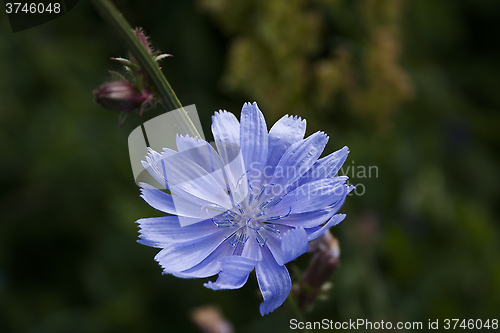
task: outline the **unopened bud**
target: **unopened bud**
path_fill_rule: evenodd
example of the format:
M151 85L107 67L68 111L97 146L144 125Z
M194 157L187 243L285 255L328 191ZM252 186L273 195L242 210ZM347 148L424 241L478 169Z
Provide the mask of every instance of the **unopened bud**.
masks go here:
M306 270L303 275L298 288L296 291L298 304L301 309L306 309L314 302L321 292L329 288L324 288L329 285L329 279L337 267L339 262L340 250L337 239L328 230L315 240L310 243L310 251L313 252L313 256Z
M126 81L111 81L103 84L96 90L94 92L96 102L106 109L120 111L131 111L137 108L144 107L143 103L149 103L152 99L152 94L150 90L144 87L140 92L133 83Z

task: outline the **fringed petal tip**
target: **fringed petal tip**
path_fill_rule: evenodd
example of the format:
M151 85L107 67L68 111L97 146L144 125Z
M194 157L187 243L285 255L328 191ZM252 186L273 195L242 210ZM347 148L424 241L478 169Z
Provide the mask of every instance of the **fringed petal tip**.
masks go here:
M209 281L203 284L203 286L207 288L215 291L220 290L233 290L241 288L246 282L246 279L241 283L237 285L233 285L223 282L225 281L220 281L220 279L216 280L218 281L212 282L214 281Z
M197 136L191 136L188 134L182 135L176 134L176 141L179 137L180 139L193 140L198 143L199 143L200 141L205 142L207 141ZM169 148L163 148L164 150Z
M306 119L302 119L300 116L294 115L285 114L282 118L282 119L293 120L293 121L306 122Z
M258 110L258 105L256 101L252 101L254 102L244 102L244 103L243 107L247 106L248 107L256 107Z
M214 116L213 114L212 119L217 116L223 116L228 114L231 113L226 110L219 109L219 111L215 111Z
M221 289L216 283L212 281L209 281L205 283L204 282L203 286L209 289L214 290L221 290Z

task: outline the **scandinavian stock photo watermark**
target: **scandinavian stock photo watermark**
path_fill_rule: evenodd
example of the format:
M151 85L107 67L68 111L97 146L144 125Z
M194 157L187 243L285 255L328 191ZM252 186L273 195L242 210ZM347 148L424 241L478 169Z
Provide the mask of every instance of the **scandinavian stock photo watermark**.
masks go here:
M369 166L361 165L356 165L354 160L352 160L350 165L343 165L340 169L338 174L343 175L350 177L348 183L351 183L355 188L349 195L363 196L366 192L366 186L363 181L363 180L375 178L379 179L379 170L378 166L374 165L367 165Z
M279 165L274 168L267 166L261 170L254 164L250 164L249 178L254 179L259 179L263 176L265 179L269 179L285 177L289 179L297 179L293 184L286 184L286 187L280 184L269 183L270 187L270 191L274 194L287 193L296 188L300 195L305 196L309 199L317 195L335 194L340 195L343 188L337 187L331 188L327 186L310 188L300 187L301 185L305 184L306 180L315 179L320 179L325 185L329 182L327 180L337 176L344 177L340 179L346 179L348 184L354 185L354 189L347 195L363 196L366 192L366 186L362 181L363 179L378 178L379 174L378 166L372 165L368 166L360 165L356 165L352 160L351 165L345 166L339 169L331 168L305 170L291 166L284 167ZM255 187L260 184L254 184Z

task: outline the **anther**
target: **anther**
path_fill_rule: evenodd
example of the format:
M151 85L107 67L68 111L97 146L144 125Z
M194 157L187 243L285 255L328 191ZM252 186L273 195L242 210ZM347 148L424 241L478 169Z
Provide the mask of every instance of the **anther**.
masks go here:
M256 235L256 239L258 244L262 247L264 247L266 243L267 239L264 240L262 236L257 231Z
M281 232L272 225L266 224L265 227L265 229L275 233L279 233L278 234Z

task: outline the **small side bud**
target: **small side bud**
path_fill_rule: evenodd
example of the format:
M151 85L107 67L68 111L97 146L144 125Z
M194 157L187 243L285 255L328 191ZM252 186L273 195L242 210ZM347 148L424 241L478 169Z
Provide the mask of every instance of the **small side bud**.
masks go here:
M144 108L146 102L149 105L153 98L152 92L146 88L142 88L140 92L133 83L126 81L111 81L103 84L96 90L93 92L95 97L96 102L106 109L120 111L131 111L137 108Z
M135 34L143 45L147 50L149 54L151 54L153 53L147 37L144 32L141 28L136 28L134 31Z
M163 53L158 50L154 51L149 41L149 37L145 35L144 31L140 28L135 28L134 33L138 38L141 43L147 51L152 57L155 62L157 62L167 57L171 57L173 55ZM113 59L119 61L124 65L133 69L140 69L138 65L135 65L136 61L131 54L130 56L131 60L118 58ZM136 68L130 66L132 63ZM124 62L128 60L128 63Z
M325 299L324 294L331 286L329 280L339 263L340 249L337 239L328 230L309 244L309 252L313 252L313 256L306 270L303 275L298 288L294 291L297 296L298 306L302 309L309 309L317 298Z

